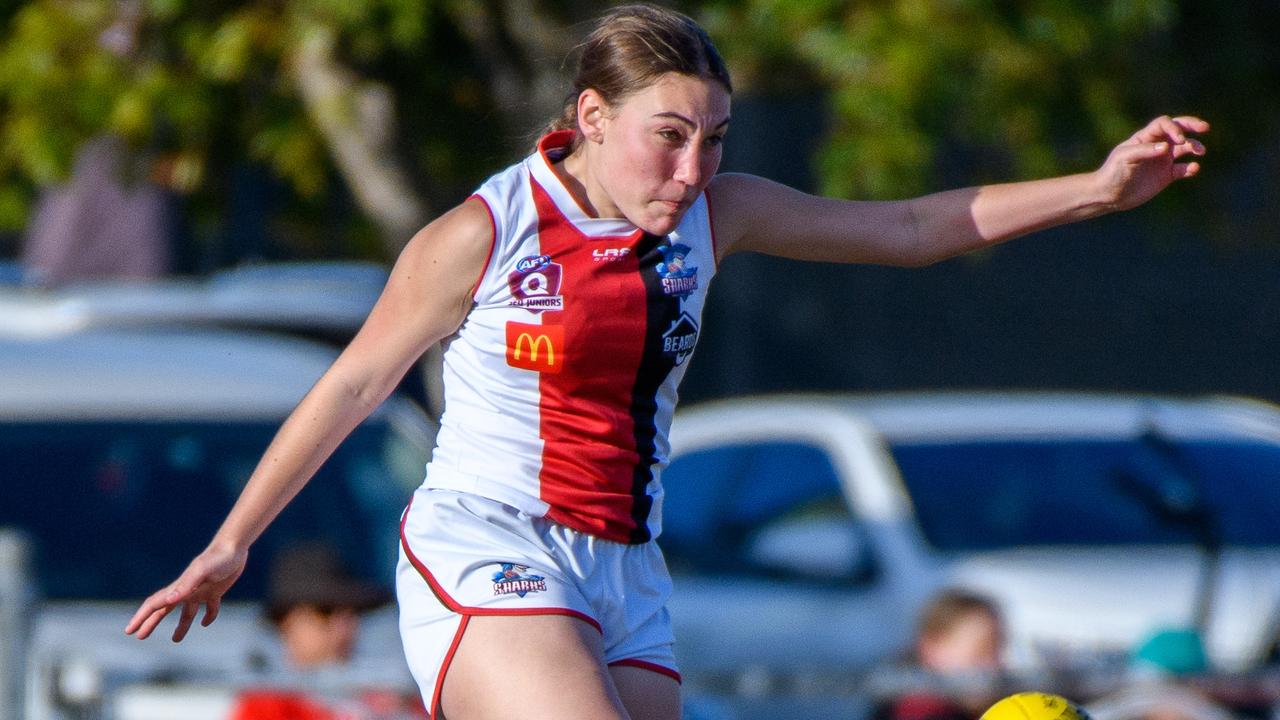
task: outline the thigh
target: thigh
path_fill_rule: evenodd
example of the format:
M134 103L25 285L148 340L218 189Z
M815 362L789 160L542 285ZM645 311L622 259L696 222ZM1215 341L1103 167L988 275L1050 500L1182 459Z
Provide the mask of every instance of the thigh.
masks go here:
M446 720L505 720L515 716L531 720L577 718L584 720L626 720L628 715L604 661L601 635L592 625L577 618L560 615L533 615L511 616L483 615L468 617L442 684L441 709Z
M618 665L609 668L614 684L631 720L681 720L681 701L679 683L668 675L639 667Z

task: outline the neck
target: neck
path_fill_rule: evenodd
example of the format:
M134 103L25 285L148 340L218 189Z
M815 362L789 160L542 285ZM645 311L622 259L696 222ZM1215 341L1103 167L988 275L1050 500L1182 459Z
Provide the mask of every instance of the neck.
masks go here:
M591 142L584 141L574 151L560 162L551 164L553 169L569 191L590 216L605 218L620 218L624 217L619 209L613 203L600 185L594 181Z

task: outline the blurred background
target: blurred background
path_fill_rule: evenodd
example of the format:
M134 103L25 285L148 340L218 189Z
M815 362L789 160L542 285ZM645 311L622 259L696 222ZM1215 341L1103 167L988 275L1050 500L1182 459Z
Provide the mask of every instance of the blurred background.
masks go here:
M239 687L320 682L325 692L349 697L353 673L283 682L270 661L182 648L157 657L87 653L77 611L117 633L130 603L168 579L213 530L271 429L359 324L406 239L497 170L522 157L564 101L573 65L565 59L604 5L570 0L286 0L196 3L185 0L11 0L0 6L0 446L6 448L0 522L19 531L0 538L0 718L200 717L236 712L223 695L203 696L187 682L218 665L217 683ZM730 258L712 291L699 348L680 392L689 406L782 392L978 391L1067 390L1129 397L1235 395L1280 402L1273 355L1280 342L1280 6L1270 0L892 1L713 0L673 4L705 26L729 64L737 88L722 170L758 173L809 191L860 199L900 198L947 187L1093 170L1113 146L1157 114L1197 114L1213 123L1203 173L1142 207L917 270L804 264L753 255ZM242 601L265 601L273 551L319 539L334 544L353 574L385 582L395 553L394 520L429 451L437 402L429 362L337 464L339 494L301 501L240 591ZM780 692L859 698L828 716L856 716L897 686L778 680L762 669L691 678L691 714L749 717L726 697ZM1167 503L1199 471L1170 455L1150 412L1138 408L1115 422L1157 459L1155 507L1187 531L1179 540L1212 559L1231 533L1205 530L1202 505ZM198 488L208 508L153 560L111 561L112 551L150 547ZM915 583L881 661L906 648L916 615L940 580ZM243 626L203 645L240 647L260 619L247 609ZM323 518L336 508L368 510L338 538ZM366 644L399 642L378 609ZM1254 716L1272 713L1256 682L1247 688ZM773 717L820 717L823 710L771 709ZM1279 426L1254 410L1234 426ZM879 442L893 446L892 430L871 412ZM1263 651L1231 672L1259 671L1268 656ZM1269 481L1274 447L1252 465ZM1254 507L1280 508L1276 494L1259 491ZM1245 544L1274 550L1280 543L1259 533ZM156 698L179 692L180 715ZM416 711L384 703L387 718ZM104 559L71 558L94 547Z
M808 190L861 198L895 198L939 188L1094 169L1113 145L1156 114L1195 113L1213 122L1206 174L1132 213L1057 231L921 271L805 266L759 258L735 258L720 283L684 397L694 400L758 390L998 385L1241 392L1276 398L1266 353L1276 344L1278 296L1275 282L1278 166L1277 9L1273 2L1152 1L1044 2L706 2L681 5L706 25L732 67L738 89L723 169L761 173ZM418 226L465 197L492 171L523 155L565 96L568 51L601 7L596 3L383 1L192 4L174 0L14 2L2 9L0 254L18 265L6 273L31 285L53 285L109 273L202 275L244 263L300 259L360 259L386 264ZM59 250L99 212L132 218L127 253ZM114 162L124 184L111 202L83 188ZM842 337L841 352L829 352L829 337Z

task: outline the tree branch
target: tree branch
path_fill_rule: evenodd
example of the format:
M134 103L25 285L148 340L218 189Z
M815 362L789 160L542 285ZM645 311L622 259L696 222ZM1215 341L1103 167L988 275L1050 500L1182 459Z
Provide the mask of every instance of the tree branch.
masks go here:
M316 29L308 34L296 47L290 59L293 79L300 92L307 114L320 131L359 206L380 229L385 249L393 259L408 241L434 214L415 189L397 151L394 99L390 89L378 83L365 81L335 58L333 34L325 29Z

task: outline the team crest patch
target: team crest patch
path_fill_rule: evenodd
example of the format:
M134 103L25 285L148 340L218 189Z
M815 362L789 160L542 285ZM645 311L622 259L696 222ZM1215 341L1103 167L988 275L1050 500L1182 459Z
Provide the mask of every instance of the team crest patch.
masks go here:
M693 350L696 344L698 335L698 325L692 316L684 311L681 315L663 335L663 354L672 359L675 365L681 365Z
M541 592L547 590L544 576L524 574L529 570L528 566L511 563L499 563L500 569L492 575L494 595L516 594L520 598L531 592Z
M508 283L512 298L509 302L510 306L523 308L536 314L548 310L561 310L565 301L560 294L563 269L561 265L552 261L549 255L537 255L524 257L516 263L516 268L508 276Z
M682 298L686 297L698 288L697 277L697 266L687 265L687 257L691 250L689 246L678 243L673 243L669 245L659 246L658 249L664 259L656 265L656 270L659 276L664 293Z

